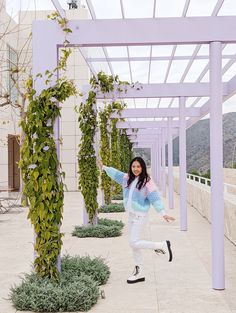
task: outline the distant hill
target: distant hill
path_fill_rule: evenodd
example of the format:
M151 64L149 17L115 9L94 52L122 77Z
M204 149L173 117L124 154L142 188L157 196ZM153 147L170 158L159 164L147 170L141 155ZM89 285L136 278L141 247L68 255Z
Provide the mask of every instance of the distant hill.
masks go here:
M209 119L205 119L199 121L187 130L186 138L187 142L187 171L190 172L195 169L201 172L206 172L210 167L210 128ZM232 162L234 146L236 145L236 112L232 112L223 115L223 151L224 167L232 167ZM179 165L179 138L175 138L173 148L174 158L174 165ZM233 162L236 163L236 150L235 155Z
M209 119L205 119L199 121L187 130L186 138L187 142L187 171L190 172L193 170L196 170L205 173L210 167L210 141L209 136L210 132L209 127ZM232 159L234 153L234 158L233 163L236 164L236 112L232 112L223 115L223 147L224 167L232 167ZM175 166L179 166L179 138L175 138L173 146L173 151L174 155L173 162ZM150 160L150 151L147 149L137 149L135 153L143 157L149 164Z

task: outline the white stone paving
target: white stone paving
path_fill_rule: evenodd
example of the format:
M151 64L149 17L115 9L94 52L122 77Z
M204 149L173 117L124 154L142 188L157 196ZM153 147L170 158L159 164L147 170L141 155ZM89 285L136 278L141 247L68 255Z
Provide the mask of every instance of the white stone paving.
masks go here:
M105 299L99 299L98 303L89 311L93 313L232 313L236 313L236 247L229 241L225 239L226 261L226 289L222 291L216 291L211 288L211 232L210 225L193 207L188 207L188 232L179 232L178 196L175 195L176 208L168 213L176 217L176 221L171 224L165 223L153 209L150 213L149 223L144 236L149 239L154 240L171 239L175 259L169 264L162 256L158 257L151 251L143 251L145 265L146 281L135 285L127 285L126 279L133 269L131 254L128 244L126 225L122 237L105 239L91 238L80 239L71 236L74 225L82 223L82 203L80 193L66 193L64 218L62 230L65 234L63 248L63 253L68 253L72 255L78 255L103 256L111 269L111 276L107 284L101 288L105 293ZM11 313L16 312L8 299L10 285L18 283L22 274L30 271L33 258L33 230L26 218L27 213L25 209L21 212L15 211L0 216L0 313ZM125 213L114 213L112 214L103 214L102 216L123 220L126 224L127 218Z

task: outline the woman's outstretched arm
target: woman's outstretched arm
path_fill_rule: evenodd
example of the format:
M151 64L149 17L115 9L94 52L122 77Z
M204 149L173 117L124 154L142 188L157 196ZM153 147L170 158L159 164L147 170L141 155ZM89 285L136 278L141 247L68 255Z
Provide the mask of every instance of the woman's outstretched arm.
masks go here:
M112 167L108 167L104 165L103 164L101 161L98 161L98 165L101 171L105 171L108 176L119 184L122 185L123 183L123 178L124 180L125 173L116 169Z

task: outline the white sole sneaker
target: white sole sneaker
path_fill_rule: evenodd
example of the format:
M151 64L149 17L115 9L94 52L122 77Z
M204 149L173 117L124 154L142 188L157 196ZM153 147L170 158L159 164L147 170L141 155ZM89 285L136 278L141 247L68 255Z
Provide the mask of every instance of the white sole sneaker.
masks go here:
M154 250L157 255L161 254L165 255L163 254L168 254L168 262L172 262L173 258L173 252L172 254L171 244L169 240L167 240L165 244L166 246L166 248L158 249L156 249Z
M132 284L140 282L145 281L145 277L143 276L142 271L139 266L135 266L132 276L131 276L127 279L127 283L130 284Z
M128 278L127 282L128 284L132 284L145 281L145 277L141 277L143 278L139 278L134 280L129 280Z

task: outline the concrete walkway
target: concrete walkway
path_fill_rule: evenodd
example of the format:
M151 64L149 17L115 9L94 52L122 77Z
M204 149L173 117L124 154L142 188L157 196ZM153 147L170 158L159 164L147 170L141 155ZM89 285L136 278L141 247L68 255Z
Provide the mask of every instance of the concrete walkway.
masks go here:
M127 238L127 226L125 226L122 237L105 239L91 238L79 239L70 235L75 224L81 224L82 220L81 195L77 193L66 193L64 221L62 231L66 234L64 239L63 252L72 255L80 255L101 256L105 259L111 270L111 276L107 284L101 287L105 293L106 299L99 299L98 303L89 311L93 313L232 313L236 313L236 247L225 239L226 259L226 291L216 291L211 289L211 236L209 223L194 209L189 206L188 210L189 230L185 232L179 232L178 203L178 196L175 197L176 208L168 213L176 217L176 221L169 225L152 209L149 215L149 224L143 237L153 240L171 239L175 259L170 264L162 256L157 256L151 251L143 251L145 265L146 281L135 285L128 285L125 281L134 268ZM26 218L27 212L12 211L0 216L0 313L12 313L16 311L7 299L11 285L20 281L20 275L30 270L33 259L33 248L32 244L33 230ZM106 217L122 220L126 223L127 219L125 212L114 214L100 214Z

